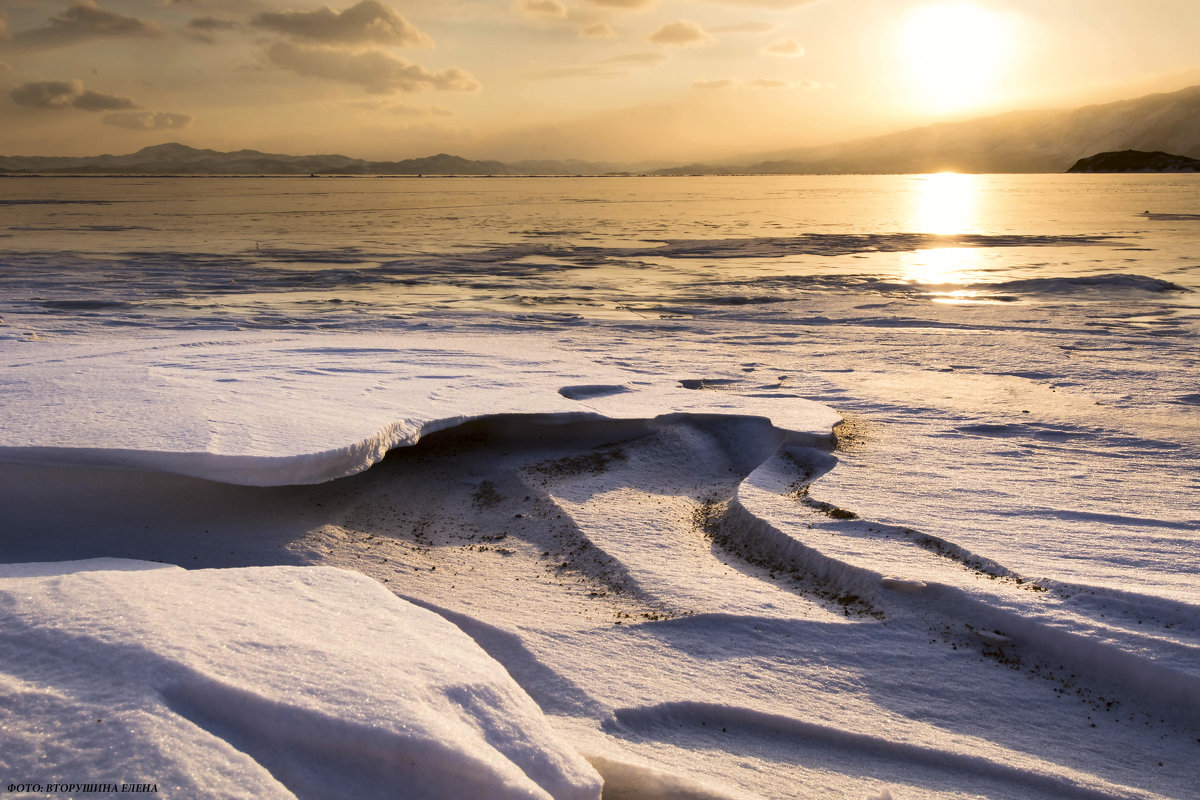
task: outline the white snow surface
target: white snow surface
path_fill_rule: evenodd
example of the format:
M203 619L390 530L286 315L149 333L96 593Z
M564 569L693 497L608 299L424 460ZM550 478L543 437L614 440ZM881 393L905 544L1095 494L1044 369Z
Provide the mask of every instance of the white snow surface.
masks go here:
M1 186L7 223L0 268L0 563L0 782L154 782L166 796L538 796L626 798L827 798L929 800L1200 797L1200 405L1195 344L1200 333L1196 176L849 176L658 180L12 180ZM413 758L428 768L412 781L400 775Z
M564 422L589 416L636 420L664 413L760 414L807 441L827 437L840 416L823 405L794 398L760 398L751 403L737 396L685 390L676 378L602 367L585 357L548 349L537 339L404 335L207 334L120 344L13 342L0 357L0 368L15 379L0 382L0 401L7 412L0 426L0 462L140 468L245 485L288 485L320 483L368 469L391 449L416 443L424 435L485 416L554 414Z
M605 797L684 798L820 796L1186 798L1200 703L1195 608L1167 598L1074 585L1013 569L955 541L846 513L810 492L836 464L829 432L839 415L791 392L730 390L735 380L599 362L582 347L571 353L539 337L239 333L201 337L179 334L94 343L9 342L1 469L9 562L116 555L143 560L11 565L2 571L5 708L4 780L31 781L46 764L66 781L98 773L172 788L168 795L322 797L335 795L429 797L596 797L603 777ZM1167 765L1153 781L1134 777L1156 759Z
M600 776L551 729L530 697L463 632L437 615L394 597L373 580L352 572L322 567L281 567L186 571L178 567L127 560L97 560L0 566L0 635L6 655L0 683L4 782L153 784L159 796L227 798L380 797L598 798Z

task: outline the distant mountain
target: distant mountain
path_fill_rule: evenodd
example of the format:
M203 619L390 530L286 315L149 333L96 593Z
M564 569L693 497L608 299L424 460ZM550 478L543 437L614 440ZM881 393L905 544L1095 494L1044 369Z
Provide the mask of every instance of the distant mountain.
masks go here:
M84 157L50 157L0 156L0 174L45 174L106 175L123 174L150 175L529 175L598 175L648 171L662 164L622 164L574 160L556 161L552 160L526 161L509 164L491 160L477 161L446 154L395 161L372 161L340 155L319 155L297 156L265 153L254 150L223 152L169 143L144 148L133 154Z
M1020 111L962 122L938 124L835 145L791 149L718 164L693 164L654 170L660 165L603 163L579 161L525 161L508 164L497 161L477 161L446 154L396 161L372 161L340 155L291 156L248 150L222 152L170 143L148 147L131 154L84 157L44 157L0 156L0 174L287 175L595 175L652 172L661 175L696 174L921 173L949 170L964 172L1062 172L1091 154L1124 151L1166 151L1200 159L1200 85L1178 91L1069 110Z
M0 157L0 170L11 173L63 174L236 175L272 174L277 175L344 174L404 174L473 175L504 174L508 169L498 161L473 161L447 154L399 161L377 162L337 155L296 156L265 153L253 150L222 152L171 143L147 147L128 155L105 155L89 157Z
M1127 150L1118 152L1108 152L1081 159L1067 171L1076 173L1170 172L1200 172L1200 160L1158 151L1148 152L1133 150Z
M948 170L979 173L1030 172L1063 172L1079 159L1096 153L1131 149L1149 151L1164 150L1200 158L1200 85L1177 91L1070 110L1022 111L954 123L943 123L835 145L780 151L722 166L694 165L666 170L663 174L736 172L770 174L817 173L922 173Z

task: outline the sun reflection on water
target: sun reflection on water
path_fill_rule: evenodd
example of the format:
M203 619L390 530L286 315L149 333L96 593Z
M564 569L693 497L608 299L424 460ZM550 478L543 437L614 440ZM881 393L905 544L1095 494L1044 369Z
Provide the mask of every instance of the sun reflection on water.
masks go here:
M978 178L972 175L947 172L924 176L917 180L910 221L913 232L948 236L978 232L977 212ZM917 250L902 255L904 280L930 287L936 299L946 302L971 302L977 292L954 288L976 282L981 265L977 248L948 246Z
M973 175L946 172L921 177L916 184L916 195L913 206L912 229L916 232L946 235L976 232L977 225L976 214L977 210L978 178Z
M923 285L932 286L962 285L976 282L978 277L977 271L981 266L976 248L948 247L919 250L903 254L904 272L904 279Z

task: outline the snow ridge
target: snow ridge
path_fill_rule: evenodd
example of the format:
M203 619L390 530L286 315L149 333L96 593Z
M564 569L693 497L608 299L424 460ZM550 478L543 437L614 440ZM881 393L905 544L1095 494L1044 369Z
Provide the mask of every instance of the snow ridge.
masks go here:
M990 779L1047 793L1055 797L1083 800L1111 800L1115 797L1148 798L1155 796L1126 786L1096 785L1091 778L1043 761L1039 768L1012 766L981 755L970 754L872 735L743 707L689 701L663 703L650 706L618 708L615 713L616 726L652 737L669 731L672 737L678 736L681 728L691 737L700 738L709 746L720 746L720 738L734 741L751 737L784 746L797 743L820 743L838 748L840 752L917 766L936 768L940 772L958 773L962 777Z

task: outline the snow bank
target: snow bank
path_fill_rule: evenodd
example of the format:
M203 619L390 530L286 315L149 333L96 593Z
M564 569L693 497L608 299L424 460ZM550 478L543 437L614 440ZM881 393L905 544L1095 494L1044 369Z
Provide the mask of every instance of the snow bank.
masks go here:
M0 640L4 654L0 683L4 746L0 753L0 773L15 783L102 782L154 784L167 797L276 798L309 797L506 798L599 798L601 781L597 773L553 733L535 703L467 635L437 615L400 600L366 577L337 569L280 567L190 571L146 562L106 559L92 561L0 566Z
M840 417L829 408L784 392L776 397L747 398L733 393L688 390L676 375L652 374L599 364L586 356L559 351L537 336L484 337L338 334L320 336L239 333L220 336L180 335L99 345L44 342L11 343L0 356L8 380L0 384L0 402L7 412L0 421L0 462L60 466L122 467L173 473L243 485L287 485L320 483L366 470L394 448L413 444L425 435L482 417L509 414L558 415L563 422L600 417L623 419L651 418L665 412L765 416L803 441L827 438Z

